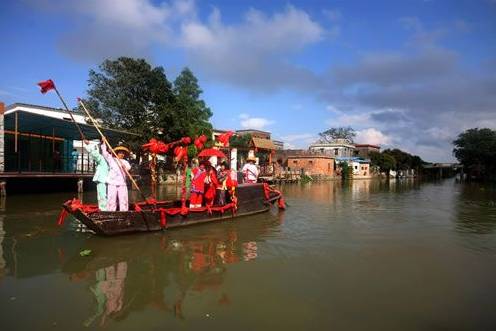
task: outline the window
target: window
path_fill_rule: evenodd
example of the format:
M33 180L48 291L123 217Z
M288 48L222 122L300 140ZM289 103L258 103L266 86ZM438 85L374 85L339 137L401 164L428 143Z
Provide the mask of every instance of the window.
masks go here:
M338 155L339 149L337 148L334 149L334 154L337 155Z
M309 165L313 165L313 160L309 160L308 164L309 162Z
M358 170L358 166L354 166L355 170Z
M293 164L298 164L298 161L297 160L293 160Z

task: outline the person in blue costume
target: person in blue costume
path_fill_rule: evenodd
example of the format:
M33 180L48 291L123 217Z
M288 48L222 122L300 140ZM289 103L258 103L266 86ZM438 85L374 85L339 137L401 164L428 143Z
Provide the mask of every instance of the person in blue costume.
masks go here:
M101 153L99 149L98 145L90 145L89 140L84 140L85 148L86 150L94 161L96 165L95 172L93 180L97 185L97 190L98 206L101 211L107 211L107 186L106 182L109 175L109 167L106 160Z

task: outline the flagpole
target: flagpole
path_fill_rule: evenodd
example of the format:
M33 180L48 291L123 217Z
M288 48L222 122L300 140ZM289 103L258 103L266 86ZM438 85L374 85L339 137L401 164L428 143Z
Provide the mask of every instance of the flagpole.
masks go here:
M82 138L82 140L85 140L86 138L80 127L76 121L74 117L68 107L66 103L59 92L55 85L54 84L54 89L59 98L63 104L66 110L69 114L72 120L76 126Z
M101 131L97 123L91 115L86 107L80 98L78 98L78 100L80 104L98 132L102 138L103 141L107 146L110 150L113 155L117 160L118 163L120 167L124 171L131 181L134 186L140 193L142 197L146 202L148 200L147 199L132 176L129 172L122 164L120 160L111 146L107 139Z

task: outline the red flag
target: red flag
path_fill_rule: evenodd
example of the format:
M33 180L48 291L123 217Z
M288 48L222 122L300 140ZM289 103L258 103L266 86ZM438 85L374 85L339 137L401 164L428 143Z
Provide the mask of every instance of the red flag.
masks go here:
M47 79L49 80L38 82L37 85L39 85L41 89L41 93L43 93L44 94L53 89L55 89L55 85L53 81L51 79Z

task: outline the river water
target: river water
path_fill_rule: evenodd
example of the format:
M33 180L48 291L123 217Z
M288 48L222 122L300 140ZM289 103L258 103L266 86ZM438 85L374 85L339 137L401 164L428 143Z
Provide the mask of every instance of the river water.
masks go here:
M0 330L81 330L94 329L119 330L496 330L496 187L445 181L438 182L392 181L355 181L349 184L334 182L282 186L289 206L286 211L268 213L221 223L213 223L157 233L105 238L77 231L69 218L63 228L55 225L61 202L73 197L70 193L10 196L0 204ZM162 187L162 197L177 197L176 189ZM86 201L94 201L94 191L84 195ZM82 257L79 252L86 249L91 250L90 256Z

